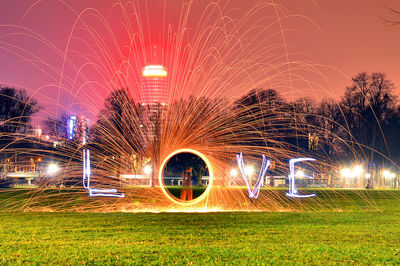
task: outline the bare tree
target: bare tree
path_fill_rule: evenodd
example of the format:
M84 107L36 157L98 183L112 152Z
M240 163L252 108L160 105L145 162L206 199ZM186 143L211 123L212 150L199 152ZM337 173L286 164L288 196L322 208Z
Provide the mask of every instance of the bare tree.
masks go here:
M391 18L382 18L383 22L388 25L392 27L395 26L399 26L400 24L400 11L393 8L389 7L385 5L385 9L386 8L390 11L391 15Z
M390 157L390 150L385 135L385 131L391 126L389 123L390 119L396 112L397 99L393 92L395 86L387 79L383 73L373 73L370 75L364 72L353 78L353 85L347 88L344 96L340 104L344 115L345 121L343 121L344 126L348 128L350 134L349 138L353 140L361 149L373 161L377 154L384 154ZM361 147L368 147L366 150Z
M33 114L37 113L40 109L36 100L27 95L26 90L18 90L14 88L2 87L4 88L0 88L0 128L1 136L20 133L24 133L28 129L30 128L30 122Z

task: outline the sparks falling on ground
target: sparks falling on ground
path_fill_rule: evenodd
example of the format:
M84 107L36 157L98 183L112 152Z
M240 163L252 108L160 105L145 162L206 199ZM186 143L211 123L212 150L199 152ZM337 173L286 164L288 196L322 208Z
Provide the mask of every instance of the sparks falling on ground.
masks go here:
M303 130L307 125L307 121L290 122L300 114L294 108L282 110L274 106L260 106L256 103L247 104L242 97L252 90L262 88L274 88L289 97L308 91L321 90L327 86L324 76L317 67L290 48L285 39L286 29L282 28L281 19L291 19L285 8L272 2L258 4L246 11L231 10L224 4L213 2L206 4L193 1L185 1L178 5L179 12L169 12L171 8L165 1L161 9L151 9L146 1L116 2L110 5L113 21L103 12L94 8L88 8L79 13L62 0L59 5L73 14L76 20L71 24L66 47L62 50L39 32L22 25L43 4L39 0L22 16L20 25L1 25L11 33L2 37L1 47L46 77L49 82L36 90L34 94L45 100L48 114L56 121L63 114L79 115L73 123L81 124L75 131L60 130L54 125L59 145L51 151L36 151L40 154L47 153L62 161L64 170L60 176L62 184L76 182L73 188L51 188L48 181L36 188L23 190L30 198L26 201L20 199L12 190L1 192L7 196L3 201L10 210L144 211L265 210L275 211L341 209L334 197L346 197L346 193L320 191L318 197L298 200L286 197L284 189L263 189L257 199L249 199L246 185L252 188L252 183L231 175L231 168L237 168L235 155L243 153L246 161L254 164L257 177L263 154L274 163L275 171L287 176L289 159L310 156L310 152L289 144L276 135L276 126L287 132L287 138L298 139L310 137ZM168 190L162 178L165 164L177 151L190 152L199 156L206 162L209 173L207 186L202 195L192 201L181 201ZM92 184L100 191L117 188L124 198L89 198L82 186L82 152L90 149L91 160L85 162L85 169L90 163ZM315 162L305 165L316 173L338 168L329 161L329 154L317 157ZM14 44L15 38L29 40L42 49L49 49L49 58L39 57L33 49ZM377 208L367 192L358 196L363 197L367 208ZM232 19L230 13L241 13L240 19ZM306 73L311 74L315 80L304 78ZM50 56L60 60L53 64ZM52 93L46 95L50 87Z

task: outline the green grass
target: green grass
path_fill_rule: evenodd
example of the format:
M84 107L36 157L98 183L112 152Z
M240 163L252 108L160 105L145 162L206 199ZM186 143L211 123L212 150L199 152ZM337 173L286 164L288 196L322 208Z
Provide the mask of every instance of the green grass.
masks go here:
M248 193L246 187L229 188L215 187L215 193L219 198L208 206L220 209L244 210L251 209L263 210L322 211L353 211L380 210L395 207L400 200L400 190L360 190L338 189L302 189L300 193L305 194L315 193L316 197L300 199L286 197L287 189L276 188L272 189L268 188L262 189L260 196L257 200L252 200L247 197ZM151 209L157 206L159 210L171 205L170 201L164 196L160 188L128 187L117 190L125 194L126 198L121 199L98 197L89 197L87 191L81 188L52 188L32 189L28 188L20 189L14 188L0 189L0 211L46 211L105 211L106 207L108 211L125 209L126 210ZM204 187L193 187L194 199L204 191ZM168 188L178 200L180 196L180 188Z
M179 199L181 194L181 189L182 191L183 187L173 186L166 186L167 190L175 197L178 199ZM205 191L206 187L206 186L201 187L195 186L194 186L189 189L192 189L193 193L193 199L197 198L198 197Z
M320 211L316 212L231 212L205 213L92 213L0 212L0 263L11 264L27 263L32 264L99 264L193 264L341 264L400 264L400 191L391 190L387 191L372 190L367 192L369 198L373 198L381 211L366 211L361 208L353 208L347 205L362 206L362 199L350 190L345 190L339 198L342 205L349 207L341 212ZM318 190L319 195L329 197L331 190ZM21 197L21 194L11 191L9 195Z
M400 215L398 211L377 213L367 212L333 213L215 213L199 214L181 213L177 214L169 213L154 214L110 213L3 213L0 219L0 262L11 264L20 263L53 263L57 264L100 263L122 264L133 263L174 264L244 263L257 264L277 263L294 264L388 263L393 264L400 264Z

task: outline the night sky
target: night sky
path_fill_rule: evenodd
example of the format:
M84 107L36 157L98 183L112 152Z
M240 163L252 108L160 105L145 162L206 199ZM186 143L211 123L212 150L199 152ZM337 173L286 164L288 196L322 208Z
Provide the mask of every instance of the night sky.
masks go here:
M55 111L66 110L73 112L87 112L90 117L102 107L102 102L109 92L108 88L88 90L85 86L101 86L115 76L115 67L105 65L105 61L90 57L98 53L100 49L89 52L81 41L91 42L77 16L84 13L85 20L101 34L106 41L100 44L88 43L88 46L104 45L102 58L110 57L118 65L118 60L129 45L129 39L124 28L129 18L124 18L118 7L119 1L94 0L80 1L30 1L0 0L0 9L3 13L0 17L0 84L24 88L34 95L45 108L38 116L43 117L54 115ZM362 71L372 72L379 71L386 73L388 79L392 80L397 88L397 94L400 95L400 69L398 65L400 57L400 26L391 28L383 23L383 18L393 18L386 5L400 10L400 3L396 0L352 0L324 1L312 0L296 1L260 1L265 4L272 3L276 4L276 8L265 8L265 17L271 17L272 20L265 19L265 27L271 26L271 33L276 34L278 27L285 32L275 38L286 45L287 56L282 49L284 60L301 60L312 63L320 73L317 78L311 74L304 74L303 78L321 86L309 86L301 96L308 95L316 98L341 96L349 83L349 78ZM151 28L149 38L159 44L162 30L167 28L165 21L173 25L178 23L182 1L178 0L167 1L150 0L141 2L138 8L144 23ZM228 2L220 0L221 12L236 21L259 2L237 0ZM206 7L205 0L193 3L192 12L187 24L188 28L195 26ZM84 73L85 78L76 74L78 70L72 68L62 55L68 46L68 59L78 68L83 67L80 73ZM277 86L276 89L289 98L298 96L297 91L285 91L284 86ZM104 69L100 72L94 68L85 68L84 64L89 60L95 61ZM248 20L262 25L257 16ZM103 18L109 24L109 30L100 22ZM291 85L301 89L303 85L295 83ZM278 17L280 25L273 23ZM127 1L121 1L124 7Z

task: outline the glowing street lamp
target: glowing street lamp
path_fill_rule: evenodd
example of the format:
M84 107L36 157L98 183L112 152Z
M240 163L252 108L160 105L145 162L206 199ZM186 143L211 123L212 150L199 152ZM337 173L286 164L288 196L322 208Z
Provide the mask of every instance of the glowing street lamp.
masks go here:
M394 173L389 171L390 170L384 170L382 173L382 174L384 178L392 179L396 176L395 175Z
M238 173L239 172L235 169L231 169L230 174L231 177L237 177Z
M299 170L295 173L295 177L304 177L305 175L303 171L302 170Z
M362 166L358 165L354 167L353 170L353 175L357 176L361 176L361 174L362 174L364 170L363 170Z
M349 168L345 168L341 170L341 174L343 178L349 178L353 177L353 173L352 172Z
M58 165L53 163L52 163L48 165L47 172L49 175L53 175L57 173L60 169Z
M150 175L152 171L152 167L150 165L146 165L148 166L145 166L143 170L146 175Z
M244 170L244 171L247 176L252 176L253 172L254 172L254 170L253 166L246 166Z

